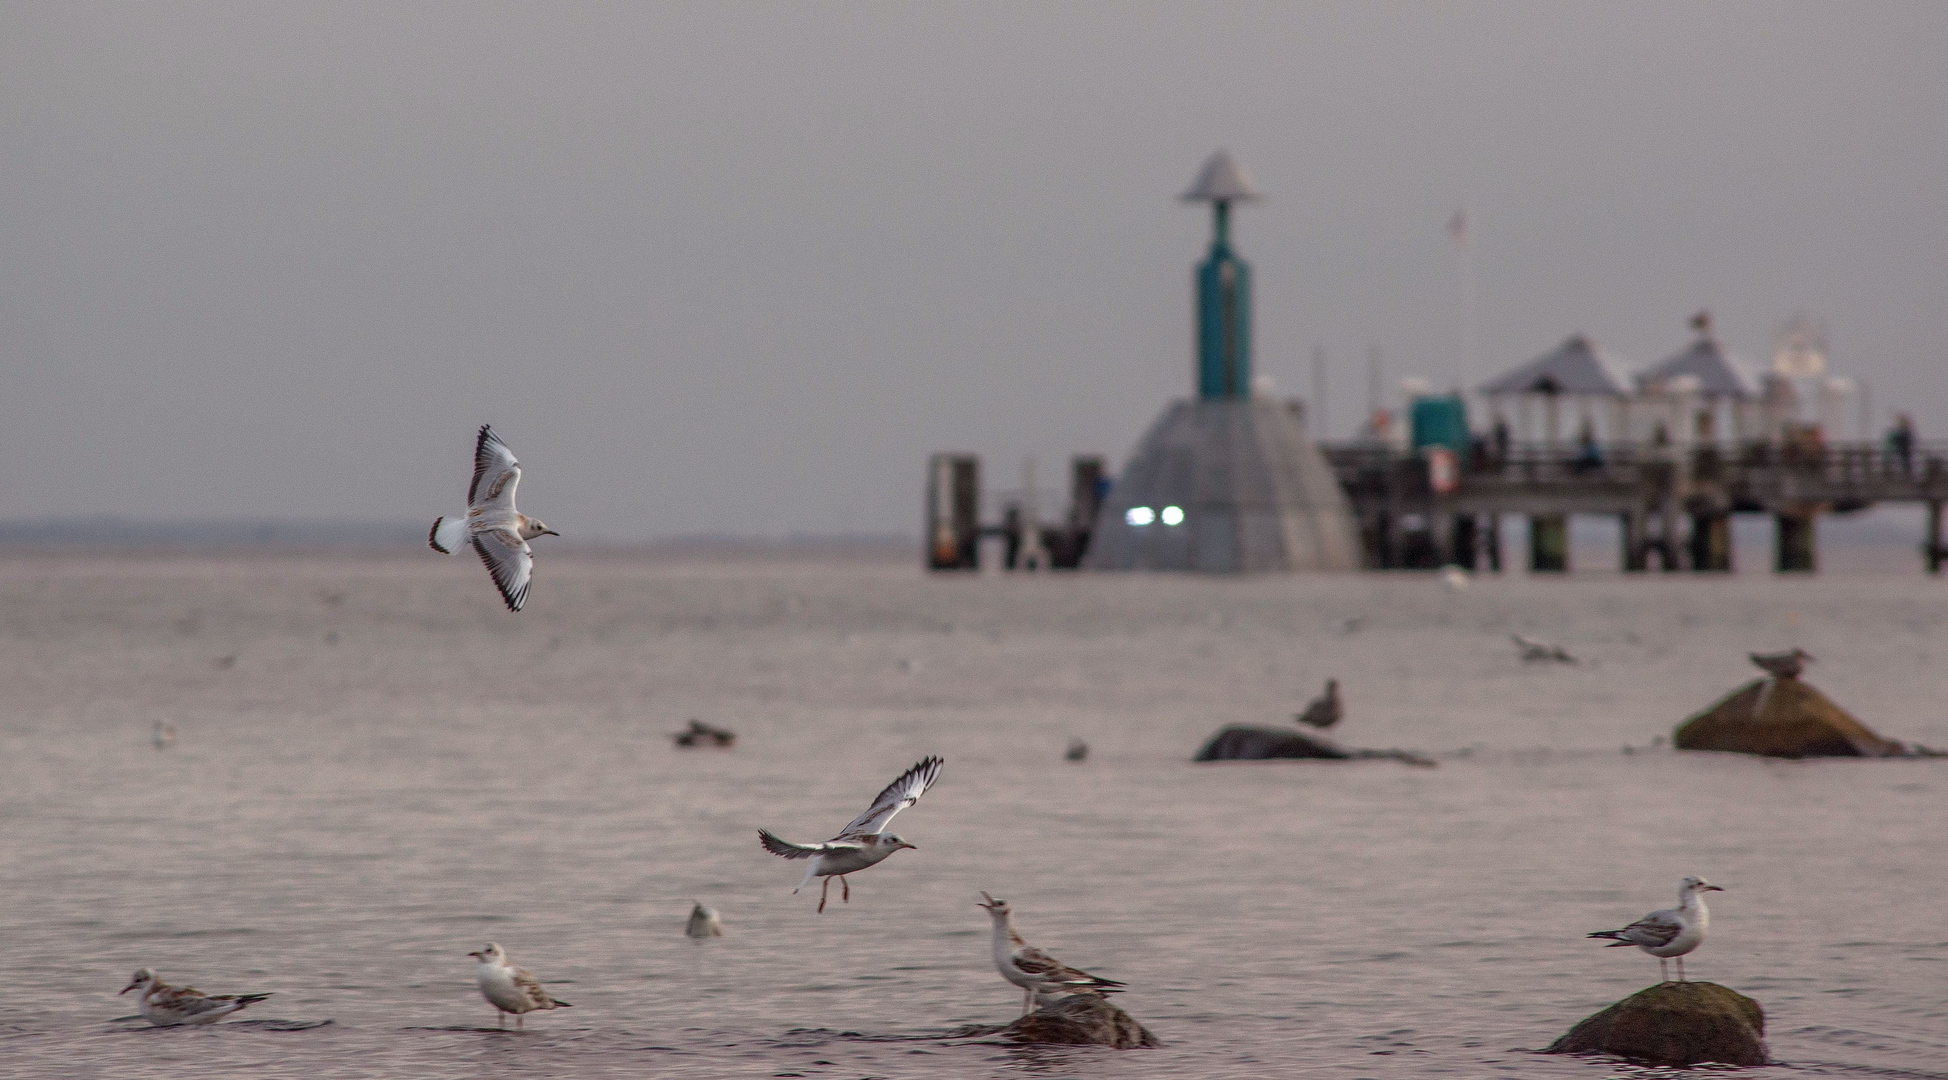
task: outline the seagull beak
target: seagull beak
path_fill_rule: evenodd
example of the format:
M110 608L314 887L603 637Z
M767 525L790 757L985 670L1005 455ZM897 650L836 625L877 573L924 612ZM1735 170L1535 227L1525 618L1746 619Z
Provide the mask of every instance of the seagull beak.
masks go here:
M917 845L903 841L898 845L902 848L907 849L918 850Z
M1711 885L1704 886L1702 891L1725 891L1722 887Z
M119 991L117 996L120 996L136 988L139 984L135 982L132 982L121 991Z
M554 535L558 537L561 535L556 531L548 528L538 535Z

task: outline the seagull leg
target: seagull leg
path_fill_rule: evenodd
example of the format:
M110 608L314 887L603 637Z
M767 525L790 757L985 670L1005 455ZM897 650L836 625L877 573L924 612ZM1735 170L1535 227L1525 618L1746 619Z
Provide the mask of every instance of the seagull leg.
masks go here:
M1665 982L1669 982L1668 966L1668 962L1664 959L1660 957L1660 971L1661 981Z
M829 892L829 886L832 878L828 876L824 880L821 891L821 898L817 909L818 913L822 913L825 908Z
M849 903L849 883L844 875L840 875L839 879L842 885L842 902Z
M514 1030L519 1031L528 1024L528 1013L514 1013Z
M497 1008L497 1029L504 1030L505 1028L505 1013L500 1011Z
M1688 981L1685 975L1682 957L1681 956L1676 959L1680 983Z
M1033 1008L1034 992L1034 988L1030 987L1025 989L1025 996L1023 1014L1025 1016L1030 1014Z

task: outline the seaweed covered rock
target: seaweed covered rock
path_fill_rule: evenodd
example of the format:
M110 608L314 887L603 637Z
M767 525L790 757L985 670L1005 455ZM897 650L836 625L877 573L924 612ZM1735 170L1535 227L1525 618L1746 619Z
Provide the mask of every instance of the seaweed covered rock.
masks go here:
M1820 757L1900 757L1910 752L1903 744L1879 736L1809 684L1798 678L1757 679L1677 727L1672 740L1678 749L1726 751L1787 758Z
M1000 1031L1002 1036L1021 1043L1076 1045L1098 1045L1116 1048L1141 1048L1162 1046L1157 1038L1125 1012L1097 993L1071 995L1018 1020Z
M1706 982L1666 982L1637 993L1583 1020L1544 1051L1553 1054L1604 1053L1656 1065L1683 1066L1712 1062L1743 1066L1760 1066L1769 1063L1763 1038L1764 1018L1760 1004L1723 986Z
M1230 724L1213 735L1194 757L1193 761L1258 760L1282 758L1350 759L1353 755L1327 739L1287 729Z

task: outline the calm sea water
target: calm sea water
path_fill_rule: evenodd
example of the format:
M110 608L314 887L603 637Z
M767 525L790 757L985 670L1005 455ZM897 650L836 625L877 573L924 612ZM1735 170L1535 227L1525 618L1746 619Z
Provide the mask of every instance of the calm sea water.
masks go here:
M1801 644L1820 659L1808 678L1887 736L1948 746L1948 584L1912 572L1818 577L1483 579L1459 593L1426 576L927 578L908 565L543 559L527 612L504 612L478 565L429 555L394 559L0 559L0 1073L10 1076L601 1076L1606 1077L1640 1069L1533 1054L1585 1014L1656 980L1655 961L1583 938L1670 903L1685 873L1715 880L1712 935L1688 967L1763 1002L1779 1075L1948 1076L1948 761L1784 762L1639 749L1753 674L1744 653ZM942 1037L959 1025L1010 1020L1020 998L989 966L981 889L1011 900L1027 936L1070 962L1130 983L1118 1001L1169 1044L1159 1051L1021 1050ZM896 827L920 848L856 876L850 905L789 893L801 871L757 848L759 825L808 841L827 837L899 771L930 752L947 758L942 781ZM1190 764L1192 751L1220 723L1284 723L1331 675L1346 686L1346 743L1433 752L1435 770L1387 762ZM115 993L141 964L211 992L275 991L241 1021L203 1029L149 1029ZM464 954L492 938L575 1005L500 1034ZM731 752L677 751L666 736L694 716L739 732ZM1566 643L1582 666L1523 666L1509 631ZM730 936L698 946L680 933L692 898L720 908ZM180 729L173 750L150 747L155 719ZM1061 758L1071 735L1092 745L1086 764Z

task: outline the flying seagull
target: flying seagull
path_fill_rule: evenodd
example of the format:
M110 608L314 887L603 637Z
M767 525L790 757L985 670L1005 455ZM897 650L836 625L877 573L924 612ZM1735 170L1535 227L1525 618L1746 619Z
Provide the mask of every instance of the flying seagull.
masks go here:
M134 973L130 982L119 994L125 994L131 990L139 990L138 1009L141 1016L157 1026L198 1025L209 1024L269 997L268 993L256 994L208 996L190 986L174 986L164 983L152 969L144 967Z
M1679 908L1656 911L1621 929L1590 933L1587 937L1613 940L1610 948L1635 946L1660 959L1660 968L1664 981L1669 981L1666 959L1676 957L1680 982L1685 981L1682 956L1697 948L1703 941L1709 922L1709 914L1703 899L1704 892L1724 890L1699 877L1691 876L1681 882Z
M767 851L788 859L810 859L807 872L794 894L816 877L825 877L818 909L821 914L826 905L831 879L836 876L842 884L842 900L849 903L849 885L845 876L879 863L901 848L918 849L885 829L897 812L914 804L938 777L944 760L929 755L895 780L877 796L870 808L846 826L836 837L822 844L802 845L786 841L765 829L758 830L762 847Z
M490 942L481 949L467 954L478 960L478 985L483 996L496 1008L499 1025L504 1028L506 1014L514 1014L517 1019L517 1030L522 1026L525 1012L571 1007L571 1003L552 998L531 973L524 969L513 967L508 961L506 953L498 943Z
M543 535L560 535L540 521L521 513L515 508L515 492L522 472L517 459L488 424L479 429L475 455L475 469L468 496L468 512L462 517L443 516L435 520L428 537L432 549L450 555L469 542L484 562L509 609L518 612L524 604L534 563L528 540Z
M1036 996L1062 993L1118 993L1124 983L1099 977L1064 964L1040 949L1028 944L1014 928L1011 909L1006 901L997 899L983 891L984 902L976 905L988 910L993 923L992 958L998 971L1008 981L1025 990L1023 1015L1031 1012Z
M1343 707L1339 694L1339 685L1336 679L1327 679L1323 695L1313 700L1303 712L1295 715L1294 720L1325 730L1334 726L1343 718Z

